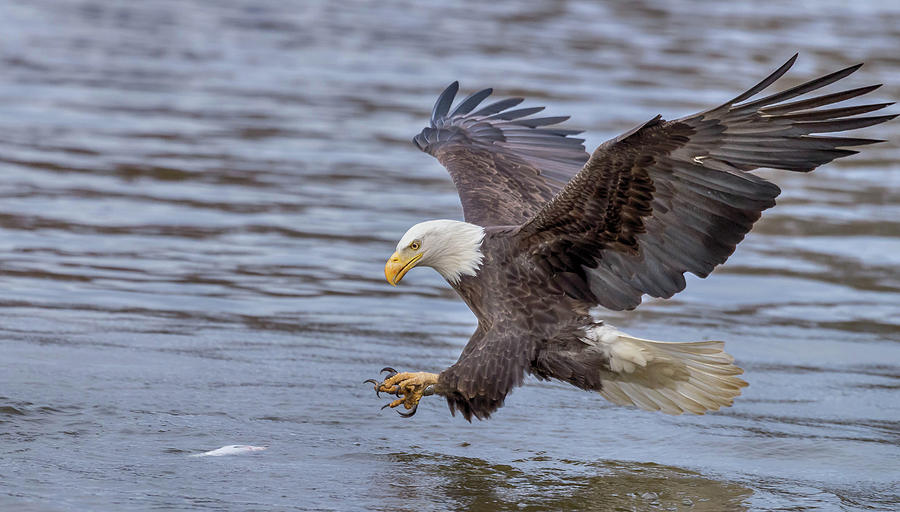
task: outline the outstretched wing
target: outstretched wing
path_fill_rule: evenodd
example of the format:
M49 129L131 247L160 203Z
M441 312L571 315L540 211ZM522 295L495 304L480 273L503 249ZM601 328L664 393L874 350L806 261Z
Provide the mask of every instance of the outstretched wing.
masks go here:
M420 149L436 157L448 170L457 188L462 204L466 221L483 226L502 225L519 225L534 215L581 169L588 157L581 140L570 136L581 132L549 127L565 121L568 117L534 117L543 107L511 109L522 102L522 98L504 99L475 110L491 93L493 89L484 89L469 96L450 111L459 84L455 81L441 93L433 109L430 125L415 137L414 142Z
M729 257L764 209L774 206L779 187L748 172L761 166L805 173L831 160L857 153L845 148L880 142L876 140L817 135L871 126L891 119L896 115L850 117L884 108L888 103L832 108L817 108L863 95L880 86L876 85L790 102L786 101L843 79L861 67L856 65L761 99L750 100L782 76L796 60L796 54L786 64L751 89L719 107L674 121L663 121L659 116L631 131L598 147L582 170L542 210L520 228L517 235L520 248L543 271L560 279L576 280L567 287L580 299L615 310L630 309L640 304L642 294L667 298L685 288L684 272L704 277Z

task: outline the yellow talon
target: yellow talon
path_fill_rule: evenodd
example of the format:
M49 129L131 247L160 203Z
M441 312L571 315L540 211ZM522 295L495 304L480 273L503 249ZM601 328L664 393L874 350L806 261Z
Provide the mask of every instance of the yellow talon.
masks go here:
M412 372L394 373L381 383L376 385L376 392L384 392L396 395L397 399L387 404L383 408L395 408L402 404L409 413L398 412L403 416L408 417L415 414L419 401L425 396L433 394L432 386L437 383L438 375L432 373L422 372L410 373Z

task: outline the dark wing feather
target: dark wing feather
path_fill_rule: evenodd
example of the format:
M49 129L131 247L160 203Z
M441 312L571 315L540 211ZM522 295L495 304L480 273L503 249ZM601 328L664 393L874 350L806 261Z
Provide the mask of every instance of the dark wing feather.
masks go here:
M521 224L534 215L579 171L588 157L581 140L570 136L581 132L547 127L564 122L569 117L530 117L542 111L543 106L510 110L522 102L521 97L497 101L473 112L491 93L492 89L485 89L468 96L451 111L454 98L458 90L458 82L453 82L439 97L433 109L430 125L414 138L415 144L424 151L436 157L448 170L459 192L466 221L484 226Z
M691 272L703 278L730 256L764 209L774 206L779 187L748 172L761 166L805 173L829 161L856 153L848 147L880 142L876 140L814 135L866 127L892 119L896 116L847 117L879 110L891 103L813 110L870 92L879 86L864 87L788 103L784 102L842 79L860 67L853 66L758 100L748 101L781 77L792 65L797 55L749 91L714 109L673 121L662 121L660 116L597 148L584 167L533 219L523 225L516 235L520 249L540 269L553 275L555 279L580 280L590 288L590 293L575 292L576 298L616 310L636 308L643 294L667 298L685 288L684 273ZM577 291L579 282L568 287Z

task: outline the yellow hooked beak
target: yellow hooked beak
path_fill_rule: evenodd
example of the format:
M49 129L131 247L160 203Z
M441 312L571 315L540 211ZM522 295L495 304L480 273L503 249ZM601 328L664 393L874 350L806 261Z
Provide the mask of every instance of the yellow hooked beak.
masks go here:
M385 275L386 279L391 285L396 286L408 271L413 268L423 255L423 253L416 254L410 258L406 259L395 251L385 265Z

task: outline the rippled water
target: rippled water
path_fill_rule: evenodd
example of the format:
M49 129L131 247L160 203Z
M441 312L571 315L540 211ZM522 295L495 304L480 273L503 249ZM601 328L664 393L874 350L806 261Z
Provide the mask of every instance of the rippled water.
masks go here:
M363 381L383 366L438 371L454 361L473 328L475 319L433 271L413 271L396 290L383 282L382 264L407 226L426 218L460 217L457 195L440 165L408 142L424 124L436 94L454 78L468 91L493 85L500 94L525 96L584 130L591 147L660 112L671 119L729 99L800 50L790 84L863 60L868 63L847 85L887 84L872 96L885 101L900 98L900 8L885 2L794 2L769 10L754 2L595 5L591 2L501 3L485 6L479 2L67 1L0 2L0 470L0 507L4 510L576 510L892 509L900 498L900 145L900 122L869 128L863 134L890 140L806 176L767 172L785 191L726 266L669 301L649 301L633 313L610 313L609 320L634 334L663 339L725 339L751 384L732 409L704 417L672 417L620 408L566 385L528 381L491 421L469 424L451 416L441 399L425 400L412 421L385 410ZM264 452L232 457L187 457L232 443L269 446Z

